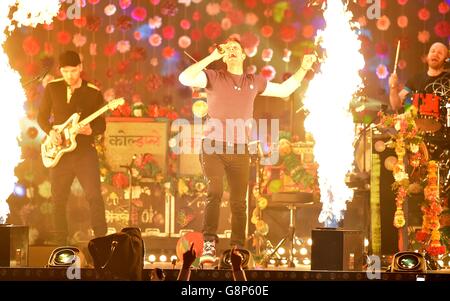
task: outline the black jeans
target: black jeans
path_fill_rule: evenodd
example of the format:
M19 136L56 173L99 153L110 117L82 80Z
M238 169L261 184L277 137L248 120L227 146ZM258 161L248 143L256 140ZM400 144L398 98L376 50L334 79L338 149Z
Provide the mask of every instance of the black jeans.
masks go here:
M247 220L246 203L246 197L249 178L249 161L250 157L247 149L245 146L245 154L239 154L235 152L230 154L223 152L223 154L214 153L208 154L203 151L200 156L203 172L208 182L207 201L204 218L203 231L205 240L218 240L217 233L220 212L220 205L223 192L223 178L226 174L230 191L231 225L231 245L244 246L245 240L245 233Z
M68 233L67 214L67 201L69 196L72 183L76 176L83 189L90 208L90 213L91 223L95 236L104 236L107 232L107 226L105 216L105 208L103 199L101 194L99 165L97 153L94 147L90 146L85 146L72 152L64 154L57 165L50 170L52 196L55 206L55 224L58 237L61 240L66 238Z

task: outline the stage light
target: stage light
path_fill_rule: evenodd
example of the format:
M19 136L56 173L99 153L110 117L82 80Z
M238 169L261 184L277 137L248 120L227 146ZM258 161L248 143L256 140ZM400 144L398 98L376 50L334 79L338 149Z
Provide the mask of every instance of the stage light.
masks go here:
M179 258L175 255L172 255L170 258L170 260L171 262L179 260L177 259Z
M306 248L304 248L304 247L300 249L300 254L304 256L305 254L306 256L308 252Z
M272 266L273 265L276 263L275 259L270 259L269 262Z
M393 257L392 262L390 269L391 272L426 272L426 261L422 254L413 252L406 251L408 252L400 252L396 253Z
M310 259L306 257L307 258L304 258L302 262L303 262L304 265L310 265L311 263Z
M285 265L287 264L287 259L282 259L281 262L284 266Z
M59 247L53 250L48 261L47 267L68 267L74 264L78 264L80 266L85 264L85 259L83 255L78 248L70 246L66 246L62 247Z
M286 251L283 247L280 247L277 251L278 254L280 255L284 255Z
M311 246L313 242L311 238L309 238L307 239L307 243L310 247Z
M167 260L167 256L163 254L164 255L160 255L159 260L161 262L166 262Z
M150 263L154 263L156 260L156 256L152 254L150 255L149 255L148 259Z
M369 240L366 238L364 238L364 247L368 247L369 245Z
M241 264L244 269L251 268L253 268L255 264L253 258L251 254L248 250L244 249L238 249L238 252L242 255L243 259L242 260L242 264ZM231 253L232 249L227 249L229 250L225 250L220 258L219 267L219 269L231 269Z
M14 195L15 195L19 197L24 197L26 194L26 190L24 186L18 183L16 183L14 187Z

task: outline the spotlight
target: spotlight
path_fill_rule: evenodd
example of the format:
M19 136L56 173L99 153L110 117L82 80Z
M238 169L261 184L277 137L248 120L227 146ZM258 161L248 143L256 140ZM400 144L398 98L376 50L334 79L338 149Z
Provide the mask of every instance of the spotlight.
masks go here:
M149 255L148 259L150 263L154 263L156 260L156 256L152 254L150 255Z
M306 248L304 248L304 247L300 249L300 254L304 256L305 254L306 256L308 252Z
M254 263L253 258L251 254L248 250L242 249L237 249L238 252L243 256L242 263L242 267L243 269L252 268L254 267ZM231 264L231 253L232 249L229 249L224 251L220 259L219 265L219 269L231 269L232 265Z
M369 245L369 240L366 238L364 238L364 247L368 247Z
M14 195L15 195L19 197L24 197L26 194L26 190L24 186L18 183L16 183L14 187Z
M399 252L394 255L390 269L391 272L426 272L426 261L422 254L413 252L406 251L408 252Z
M85 263L85 259L83 255L78 248L70 246L65 246L63 247L59 247L53 250L48 261L47 267L68 267L76 264L80 266Z
M280 247L277 252L278 252L279 255L284 255L286 251L285 250L283 247Z
M163 254L164 255L160 255L159 260L161 262L166 262L167 260L167 256Z
M172 255L170 258L171 263L172 262L175 261L175 263L178 259L176 255Z
M313 242L311 238L309 238L307 239L307 243L310 247L311 246Z

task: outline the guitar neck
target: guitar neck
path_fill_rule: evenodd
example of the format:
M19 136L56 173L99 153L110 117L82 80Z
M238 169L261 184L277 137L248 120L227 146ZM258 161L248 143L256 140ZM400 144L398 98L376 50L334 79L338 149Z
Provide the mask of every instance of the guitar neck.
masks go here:
M92 121L98 117L102 114L109 110L109 109L108 105L106 105L101 108L87 117L81 121L79 122L79 126L82 127L88 124Z

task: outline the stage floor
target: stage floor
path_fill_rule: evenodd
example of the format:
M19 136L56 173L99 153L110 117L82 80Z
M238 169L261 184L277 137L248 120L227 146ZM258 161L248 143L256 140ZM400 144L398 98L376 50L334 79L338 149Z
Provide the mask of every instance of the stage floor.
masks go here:
M319 271L303 270L300 268L268 268L250 269L246 270L247 281L357 281L416 281L423 278L427 281L450 281L450 270L428 271L425 273L420 272L394 273L380 271L370 274L365 271ZM73 281L67 277L67 268L25 268L0 268L0 281ZM217 269L192 269L191 276L191 281L233 281L231 270ZM173 267L169 264L146 264L143 274L143 281L149 281L152 270L158 268L163 270L168 281L172 281L176 280L180 269L177 266ZM93 268L82 268L80 271L80 280L87 281L99 281Z

